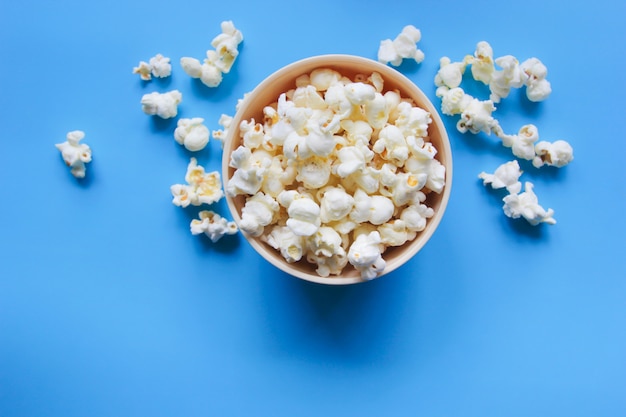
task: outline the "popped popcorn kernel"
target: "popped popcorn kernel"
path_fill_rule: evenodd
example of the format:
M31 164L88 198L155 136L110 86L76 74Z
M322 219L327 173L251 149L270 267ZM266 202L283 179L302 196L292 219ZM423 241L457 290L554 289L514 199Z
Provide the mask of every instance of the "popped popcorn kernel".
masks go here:
M504 204L503 209L505 214L509 217L514 219L522 217L528 221L531 225L535 226L541 223L546 223L551 225L556 224L556 220L553 218L554 212L552 209L545 210L538 202L538 199L533 190L534 185L527 181L525 184L525 191L519 194L512 193L503 198Z
M533 159L532 164L538 168L545 165L558 167L562 167L570 163L574 159L573 154L573 150L570 144L563 140L558 140L552 143L544 141L538 142L535 146L534 150L536 155Z
M84 178L86 174L86 168L85 164L91 162L92 158L92 151L88 145L80 142L84 137L85 135L84 131L76 130L67 133L65 142L54 145L61 153L61 155L65 163L69 168L72 175L77 178Z
M238 233L238 227L234 221L228 221L215 212L208 210L199 211L199 219L193 219L190 224L191 233L194 235L204 234L210 238L212 242L216 242L226 235L232 235Z
M520 192L522 185L519 179L522 174L519 164L517 160L513 160L503 164L498 167L492 175L483 171L479 174L479 178L483 180L484 185L490 184L492 188L496 189L505 188L511 193L516 194Z
M412 25L408 25L403 28L401 32L394 40L386 39L380 42L378 53L378 61L384 64L390 64L394 66L399 66L404 59L411 59L420 64L424 59L424 52L417 48L417 44L421 39L421 31Z
M378 274L384 270L386 263L382 256L381 250L382 240L379 231L374 231L368 234L360 234L351 245L348 252L348 262L356 268L360 273L362 278L368 280L375 278Z
M204 149L209 141L209 129L203 124L204 120L203 118L180 118L177 123L177 127L174 132L174 138L177 143L184 146L187 150L195 152Z
M170 58L166 57L161 54L157 54L148 61L150 62L140 61L138 66L133 68L133 73L139 74L141 79L145 81L151 80L153 76L159 78L164 78L171 75L171 69Z
M178 112L178 106L182 100L182 94L177 90L173 90L165 93L153 92L142 96L141 103L143 112L149 115L156 115L164 119L175 117Z
M192 157L188 166L185 178L187 184L176 184L171 186L170 189L173 196L172 204L182 207L186 207L190 205L197 206L204 204L211 204L220 200L224 195L221 186L221 178L218 171L206 173L203 167L197 164L197 160Z
M238 46L243 40L243 35L234 25L231 21L225 21L221 23L222 33L213 38L211 44L215 49L206 51L206 57L203 62L193 57L183 57L180 61L181 67L191 78L200 79L202 83L211 88L217 87L223 81L223 74L229 73L239 53Z

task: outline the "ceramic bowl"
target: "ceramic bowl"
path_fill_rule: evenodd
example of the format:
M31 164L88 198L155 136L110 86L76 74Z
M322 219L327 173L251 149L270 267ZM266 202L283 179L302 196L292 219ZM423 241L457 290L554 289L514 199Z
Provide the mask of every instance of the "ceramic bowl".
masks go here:
M242 144L239 126L242 121L253 118L257 121L263 121L263 108L277 101L280 94L294 88L296 78L317 69L327 68L335 70L353 80L357 73L368 76L374 72L380 73L384 81L384 91L397 90L403 98L411 98L414 104L428 111L432 119L429 129L429 139L438 151L436 157L446 167L446 176L445 185L441 193L430 192L425 204L434 209L434 215L428 221L425 229L417 234L416 238L401 246L388 248L382 255L386 262L386 268L376 279L395 270L403 265L419 252L431 237L439 225L444 213L450 196L452 177L452 159L449 139L438 111L423 92L411 81L397 70L373 60L361 57L348 55L325 55L307 58L288 65L276 71L260 83L241 103L233 119L225 139L222 166L222 174L225 187L235 171L229 165L231 153ZM308 263L304 258L298 262L288 264L279 251L271 247L260 239L243 233L246 239L258 253L271 264L294 277L322 284L341 285L363 282L358 271L348 264L339 276L320 277L317 273L315 264ZM245 203L245 196L230 197L227 193L226 200L234 222L241 223L241 210Z

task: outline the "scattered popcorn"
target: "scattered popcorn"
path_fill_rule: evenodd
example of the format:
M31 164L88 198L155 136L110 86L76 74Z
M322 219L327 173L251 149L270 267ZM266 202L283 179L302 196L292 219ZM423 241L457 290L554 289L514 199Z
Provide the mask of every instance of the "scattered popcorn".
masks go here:
M381 41L378 52L378 61L385 64L390 64L394 66L399 66L403 59L411 59L420 64L424 59L424 52L417 48L417 44L421 38L421 31L412 25L408 25L403 28L401 32L394 40L388 39Z
M151 58L147 64L145 61L140 61L139 65L133 69L133 73L139 74L142 80L148 81L152 79L152 76L160 78L164 78L171 75L171 69L170 58L165 57L161 54L157 54L157 55Z
M508 55L496 59L495 63L503 69L499 70L495 70L492 74L489 86L491 92L490 99L495 103L499 103L502 98L506 98L509 94L511 88L520 88L525 83L525 74L520 67L518 60L514 56Z
M224 196L221 186L221 178L218 171L206 173L203 167L197 164L197 160L192 157L188 166L185 178L187 184L176 184L171 186L171 192L173 196L173 204L182 207L186 207L190 205L197 206L204 204L211 204L220 200Z
M451 62L450 58L446 57L442 57L440 60L440 68L435 76L435 85L438 87L446 87L452 89L460 86L467 64L466 62Z
M243 35L234 25L231 21L225 21L221 23L222 33L218 35L212 40L211 45L216 49L212 50L207 50L204 62L200 62L197 58L185 57L181 58L180 62L183 69L190 77L200 79L207 87L217 87L222 81L224 73L229 73L239 53L238 48L239 44L243 41Z
M521 127L517 135L508 135L503 133L500 129L496 129L495 134L501 139L504 146L512 149L512 152L516 157L527 160L532 160L536 157L535 150L535 143L538 139L538 129L532 123Z
M471 72L474 79L483 83L489 85L492 79L495 69L492 47L485 40L477 43L477 46L473 56L466 59L466 60L471 66Z
M203 124L204 120L203 118L180 118L177 123L177 127L174 132L174 138L178 144L182 145L190 151L198 151L204 149L209 141L209 129Z
M490 184L495 189L506 188L510 194L518 194L521 190L522 185L519 179L522 173L517 159L503 164L498 167L492 175L485 172L479 173L479 178L483 180L484 185Z
M234 221L228 221L215 212L208 210L199 211L199 219L192 219L190 226L190 230L193 235L204 234L210 238L212 242L216 242L226 235L232 235L237 233L238 227Z
M535 226L541 223L556 224L556 221L553 217L554 211L551 209L546 210L538 204L538 199L533 190L534 185L530 182L525 182L525 192L518 194L512 193L503 198L504 204L503 209L505 214L509 217L514 219L522 217L526 219L531 225Z
M221 142L223 148L225 138L232 123L233 117L225 114L222 114L219 119L218 123L221 127L222 125L222 129L214 130L212 133L213 138Z
M382 255L387 247L401 245L414 239L435 212L425 204L428 193L441 193L445 185L446 169L436 157L437 151L428 138L431 115L394 91L385 92L381 74L358 75L352 80L333 70L321 68L298 77L294 88L279 95L275 102L263 108L263 120L244 120L238 125L240 144L230 155L230 165L235 171L226 184L226 194L245 197L239 229L277 249L287 262L305 261L315 265L320 276L338 275L349 265L357 269L364 280L373 278L384 270L385 264ZM478 114L474 126L485 123Z
M175 117L178 112L178 106L182 100L182 94L177 90L172 90L172 91L164 93L153 92L145 95L141 98L142 110L149 115L156 115L164 119Z
M91 162L92 158L92 153L90 148L87 144L79 143L84 137L85 133L79 130L71 131L66 135L66 141L55 145L57 149L61 152L62 157L66 165L71 169L70 171L73 176L77 178L84 178L86 173L86 168L85 164Z
M552 143L544 141L538 142L535 146L535 156L532 161L533 165L538 168L544 165L554 166L560 168L570 163L573 159L573 150L570 144L563 140L558 140Z

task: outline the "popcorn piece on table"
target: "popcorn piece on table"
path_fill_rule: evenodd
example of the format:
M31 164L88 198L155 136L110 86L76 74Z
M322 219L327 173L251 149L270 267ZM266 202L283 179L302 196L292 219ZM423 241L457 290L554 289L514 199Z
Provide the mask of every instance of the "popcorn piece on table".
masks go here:
M225 138L232 123L233 117L226 114L222 114L219 119L217 123L223 128L212 131L212 135L214 139L219 140L221 143L223 148Z
M546 79L547 73L547 69L543 63L538 59L533 57L523 62L520 67L526 77L525 86L526 84L526 94L529 100L535 102L545 100L551 93L551 87L550 82Z
M462 133L469 131L474 134L478 134L481 131L491 135L492 129L496 128L499 124L497 120L491 115L496 109L491 100L479 100L475 98L471 98L463 110L460 118L457 124L457 130Z
M85 164L91 162L92 158L92 153L90 148L87 144L79 143L84 137L85 133L79 130L71 131L66 135L66 141L55 145L57 149L61 152L62 157L66 165L71 168L72 175L77 178L84 178L86 173L86 168Z
M477 45L474 55L467 60L470 65L471 63L471 73L474 80L479 81L487 85L489 85L495 70L492 47L485 41L480 41Z
M215 212L208 210L199 211L199 219L192 219L190 226L190 230L193 235L204 234L210 238L212 242L216 242L226 235L232 235L237 233L238 229L236 223L233 221L228 221Z
M142 80L148 81L152 79L152 76L160 78L164 78L171 75L171 69L170 58L166 57L161 54L157 54L148 61L150 62L141 61L137 67L133 68L133 73L139 74Z
M435 77L435 85L438 87L446 87L452 89L460 86L467 64L467 62L451 62L450 58L445 56L440 59L440 67Z
M238 46L243 40L243 35L234 25L231 21L225 21L221 23L222 33L216 36L211 43L215 50L207 50L205 60L201 63L198 59L189 57L183 57L180 62L183 69L190 77L200 79L207 87L216 87L222 82L223 74L229 72L239 53Z
M525 82L527 77L520 67L519 62L514 56L506 55L495 60L495 63L503 69L499 70L495 70L492 75L491 80L489 84L489 88L491 92L490 99L495 103L499 103L502 98L505 98L509 95L511 88L520 88Z
M532 161L533 165L538 168L544 165L554 166L560 168L570 163L573 159L573 150L570 144L563 140L558 140L552 143L544 141L538 142L535 146L535 156Z
M388 39L381 41L378 52L378 61L385 64L390 64L394 66L399 66L403 59L411 59L420 64L424 59L424 52L417 48L417 44L421 38L421 31L412 25L408 25L403 28L401 32L394 40Z
M483 180L484 185L490 184L492 188L497 189L506 188L510 194L518 194L521 190L522 185L519 179L522 173L517 159L503 164L498 167L492 175L485 172L481 172L478 177Z
M178 112L178 106L182 100L182 94L177 90L174 90L164 93L153 92L145 95L141 98L142 110L149 115L156 115L164 119L175 117Z
M203 118L182 118L178 120L177 127L174 132L174 138L178 144L182 145L190 151L198 151L204 149L209 141L209 129L203 124L204 120Z
M551 209L546 210L538 204L538 199L533 190L534 185L530 182L525 182L525 191L520 194L510 194L503 198L504 204L503 209L505 214L509 217L514 219L522 217L526 219L531 225L535 226L541 223L556 224L556 221L553 217L554 211Z
M206 173L203 167L197 164L197 160L192 157L188 166L185 178L187 184L176 184L171 186L170 189L173 196L173 204L182 207L186 207L190 205L197 206L204 204L211 204L220 200L224 194L221 187L221 179L218 171Z
M516 135L508 135L504 133L500 127L494 129L494 132L502 141L503 146L511 148L513 153L516 157L531 161L535 156L535 143L538 139L539 136L537 127L532 124L528 124L521 127Z

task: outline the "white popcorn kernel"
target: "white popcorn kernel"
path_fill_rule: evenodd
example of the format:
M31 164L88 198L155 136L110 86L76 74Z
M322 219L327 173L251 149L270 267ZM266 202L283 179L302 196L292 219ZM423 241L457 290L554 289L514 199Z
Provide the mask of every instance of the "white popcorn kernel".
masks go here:
M536 157L535 150L535 143L538 139L539 135L536 126L532 124L528 124L521 127L517 135L509 135L505 134L499 129L493 129L496 134L502 141L503 146L511 148L514 155L525 160L532 160Z
M178 144L182 145L190 151L198 151L204 149L209 141L209 129L203 124L204 120L203 118L180 118L177 123L177 127L174 132L174 138Z
M402 102L397 105L398 116L395 121L395 126L398 127L405 137L413 136L422 138L427 136L428 132L428 128L432 120L429 112L419 107L416 107L407 102Z
M419 232L425 229L427 221L427 219L431 218L434 214L434 210L431 208L423 204L412 204L408 206L401 212L400 217L408 231L415 232Z
M327 223L341 220L347 216L351 212L354 205L354 198L346 192L344 188L340 186L333 186L321 190L320 197L320 218L323 223Z
M190 230L193 235L204 234L210 238L212 242L216 242L226 235L232 235L237 233L238 229L236 223L232 221L228 221L215 212L208 210L199 211L199 219L192 219L190 226Z
M326 68L322 68L313 70L310 74L310 83L315 87L317 91L326 91L331 85L335 85L342 79L342 75L336 71L331 69Z
M379 226L378 231L381 237L381 242L387 246L400 246L416 237L416 233L408 230L404 222L400 219L397 219Z
M323 277L327 277L332 274L339 275L348 262L346 251L342 246L343 240L339 233L333 228L326 226L322 226L313 234L306 238L307 256L308 261L317 265L316 273Z
M242 136L244 146L250 149L255 149L261 146L264 140L265 135L262 124L256 123L254 119L249 120L251 121L245 121L245 120L240 123L240 132Z
M369 280L373 279L381 273L387 265L381 254L381 249L382 241L379 232L375 231L368 234L359 234L348 250L348 261L360 274L363 279Z
M212 137L215 139L220 141L223 148L226 137L228 133L228 129L229 129L232 123L233 117L226 114L222 114L219 119L218 124L223 128L216 130L212 131Z
M509 217L514 219L522 217L526 219L531 225L535 226L541 223L556 224L556 221L553 217L554 211L551 209L546 210L538 204L538 199L533 190L534 185L530 182L525 182L525 192L518 194L510 194L503 198L504 204L503 209L505 214Z
M395 208L393 201L389 198L381 195L374 195L370 196L361 189L357 189L354 195L354 206L349 215L350 219L358 223L369 222L374 225L380 225L385 223L390 220L393 215Z
M139 74L141 79L145 81L147 81L151 80L152 76L151 71L152 73L152 68L150 64L144 61L140 61L140 62L138 66L133 68L133 73L135 74Z
M399 207L419 201L422 194L420 191L426 184L428 177L426 173L415 174L411 173L403 172L396 175L396 180L391 190L391 195L390 197L396 206Z
M274 226L269 234L263 235L261 236L261 240L265 242L275 249L279 250L284 259L289 263L293 263L299 261L304 256L304 237L297 235L287 226Z
M501 165L491 174L482 171L478 176L482 180L484 185L490 184L493 189L497 189L506 188L509 193L518 194L521 190L522 185L519 179L522 174L519 164L517 160L513 160Z
M230 166L236 169L226 188L227 193L231 196L244 194L253 195L259 191L263 183L267 169L271 164L271 158L267 152L257 149L254 153L244 146L241 146L231 153Z
M360 82L353 82L344 86L345 96L352 104L357 105L362 105L374 99L376 92L375 88L371 85Z
M498 124L497 120L493 118L492 114L495 110L495 106L491 100L479 100L475 98L472 98L461 114L461 118L457 123L457 130L462 133L469 131L474 134L478 134L480 131L490 134L491 132Z
M459 87L449 89L446 87L439 87L437 90L437 95L442 99L441 106L442 113L452 116L458 114L462 114L469 105L473 99L473 97L465 93L463 89Z
M87 144L79 143L84 137L85 133L79 130L75 130L67 133L65 142L54 145L60 152L65 163L70 169L71 174L77 178L84 178L86 174L86 168L85 164L91 162L92 158L92 153L90 148Z
M440 68L435 76L435 85L438 87L444 86L450 88L455 88L460 86L467 64L464 62L451 62L450 58L443 56L445 57L440 58Z
M203 167L197 164L197 160L192 157L188 166L185 178L187 185L181 184L175 184L170 187L171 192L174 197L172 201L174 205L186 207L190 204L196 206L204 204L211 204L220 200L224 195L221 186L221 178L218 171L206 173Z
M171 69L170 58L165 57L161 54L157 54L157 55L153 57L149 60L149 64L152 75L159 78L163 78L167 77L171 75Z
M211 45L215 48L215 52L217 57L213 63L222 73L228 73L230 70L239 53L238 48L239 44L243 41L243 34L234 25L232 21L223 21L221 24L222 33L218 35L212 40Z
M296 88L291 99L296 106L301 107L305 107L313 109L326 109L328 106L324 100L322 95L318 91L315 86L309 84L304 86Z
M297 175L297 171L294 165L287 161L284 155L276 155L272 157L271 163L266 171L265 178L261 190L267 194L275 197L287 187L293 184Z
M196 79L202 77L202 63L197 59L189 57L184 57L180 59L180 63L185 73L186 73L191 77Z
M503 69L499 70L494 70L489 86L491 93L490 100L498 104L502 98L506 98L509 94L511 88L518 88L522 86L526 80L526 76L520 67L518 60L514 56L506 55L495 60L495 63Z
M520 68L526 76L525 86L526 84L526 94L529 100L535 102L545 100L551 93L551 86L548 80L546 80L547 73L547 69L543 63L537 58L531 58L521 63Z
M328 183L331 173L331 160L328 158L322 158L314 155L304 160L300 160L296 162L296 167L297 173L296 180L302 182L304 186L310 189L317 189L322 187Z
M532 162L535 167L539 168L544 165L554 166L560 168L570 163L573 159L573 150L570 144L563 140L558 140L552 143L544 141L538 142L535 146L535 151L536 155Z
M490 84L495 68L493 57L493 50L489 43L485 41L481 41L477 45L473 58L471 60L471 72L474 79L488 85Z
M165 93L152 92L154 93L145 94L141 99L142 109L147 115L156 115L164 119L175 117L178 111L178 106L182 100L182 94L177 90L173 90Z
M424 52L417 48L417 44L421 38L421 31L412 25L408 25L403 28L401 32L394 40L388 39L381 41L378 52L378 61L384 64L390 64L394 66L399 66L403 59L411 59L420 64L424 58Z
M363 113L367 123L371 128L380 129L384 127L388 120L389 116L389 109L387 105L387 101L383 95L377 92L372 100L371 100L363 104Z
M252 236L259 236L263 234L265 226L271 224L279 209L279 205L274 198L261 192L259 192L247 199L241 213L241 219L240 226L241 230Z
M386 125L379 133L377 140L372 147L373 151L377 153L385 160L392 162L398 166L402 166L409 156L409 149L405 137L400 129L394 125Z
M316 232L321 225L320 214L320 208L318 204L310 198L300 197L301 198L296 198L288 205L287 212L289 217L286 224L293 232L295 234L299 236L310 236Z

